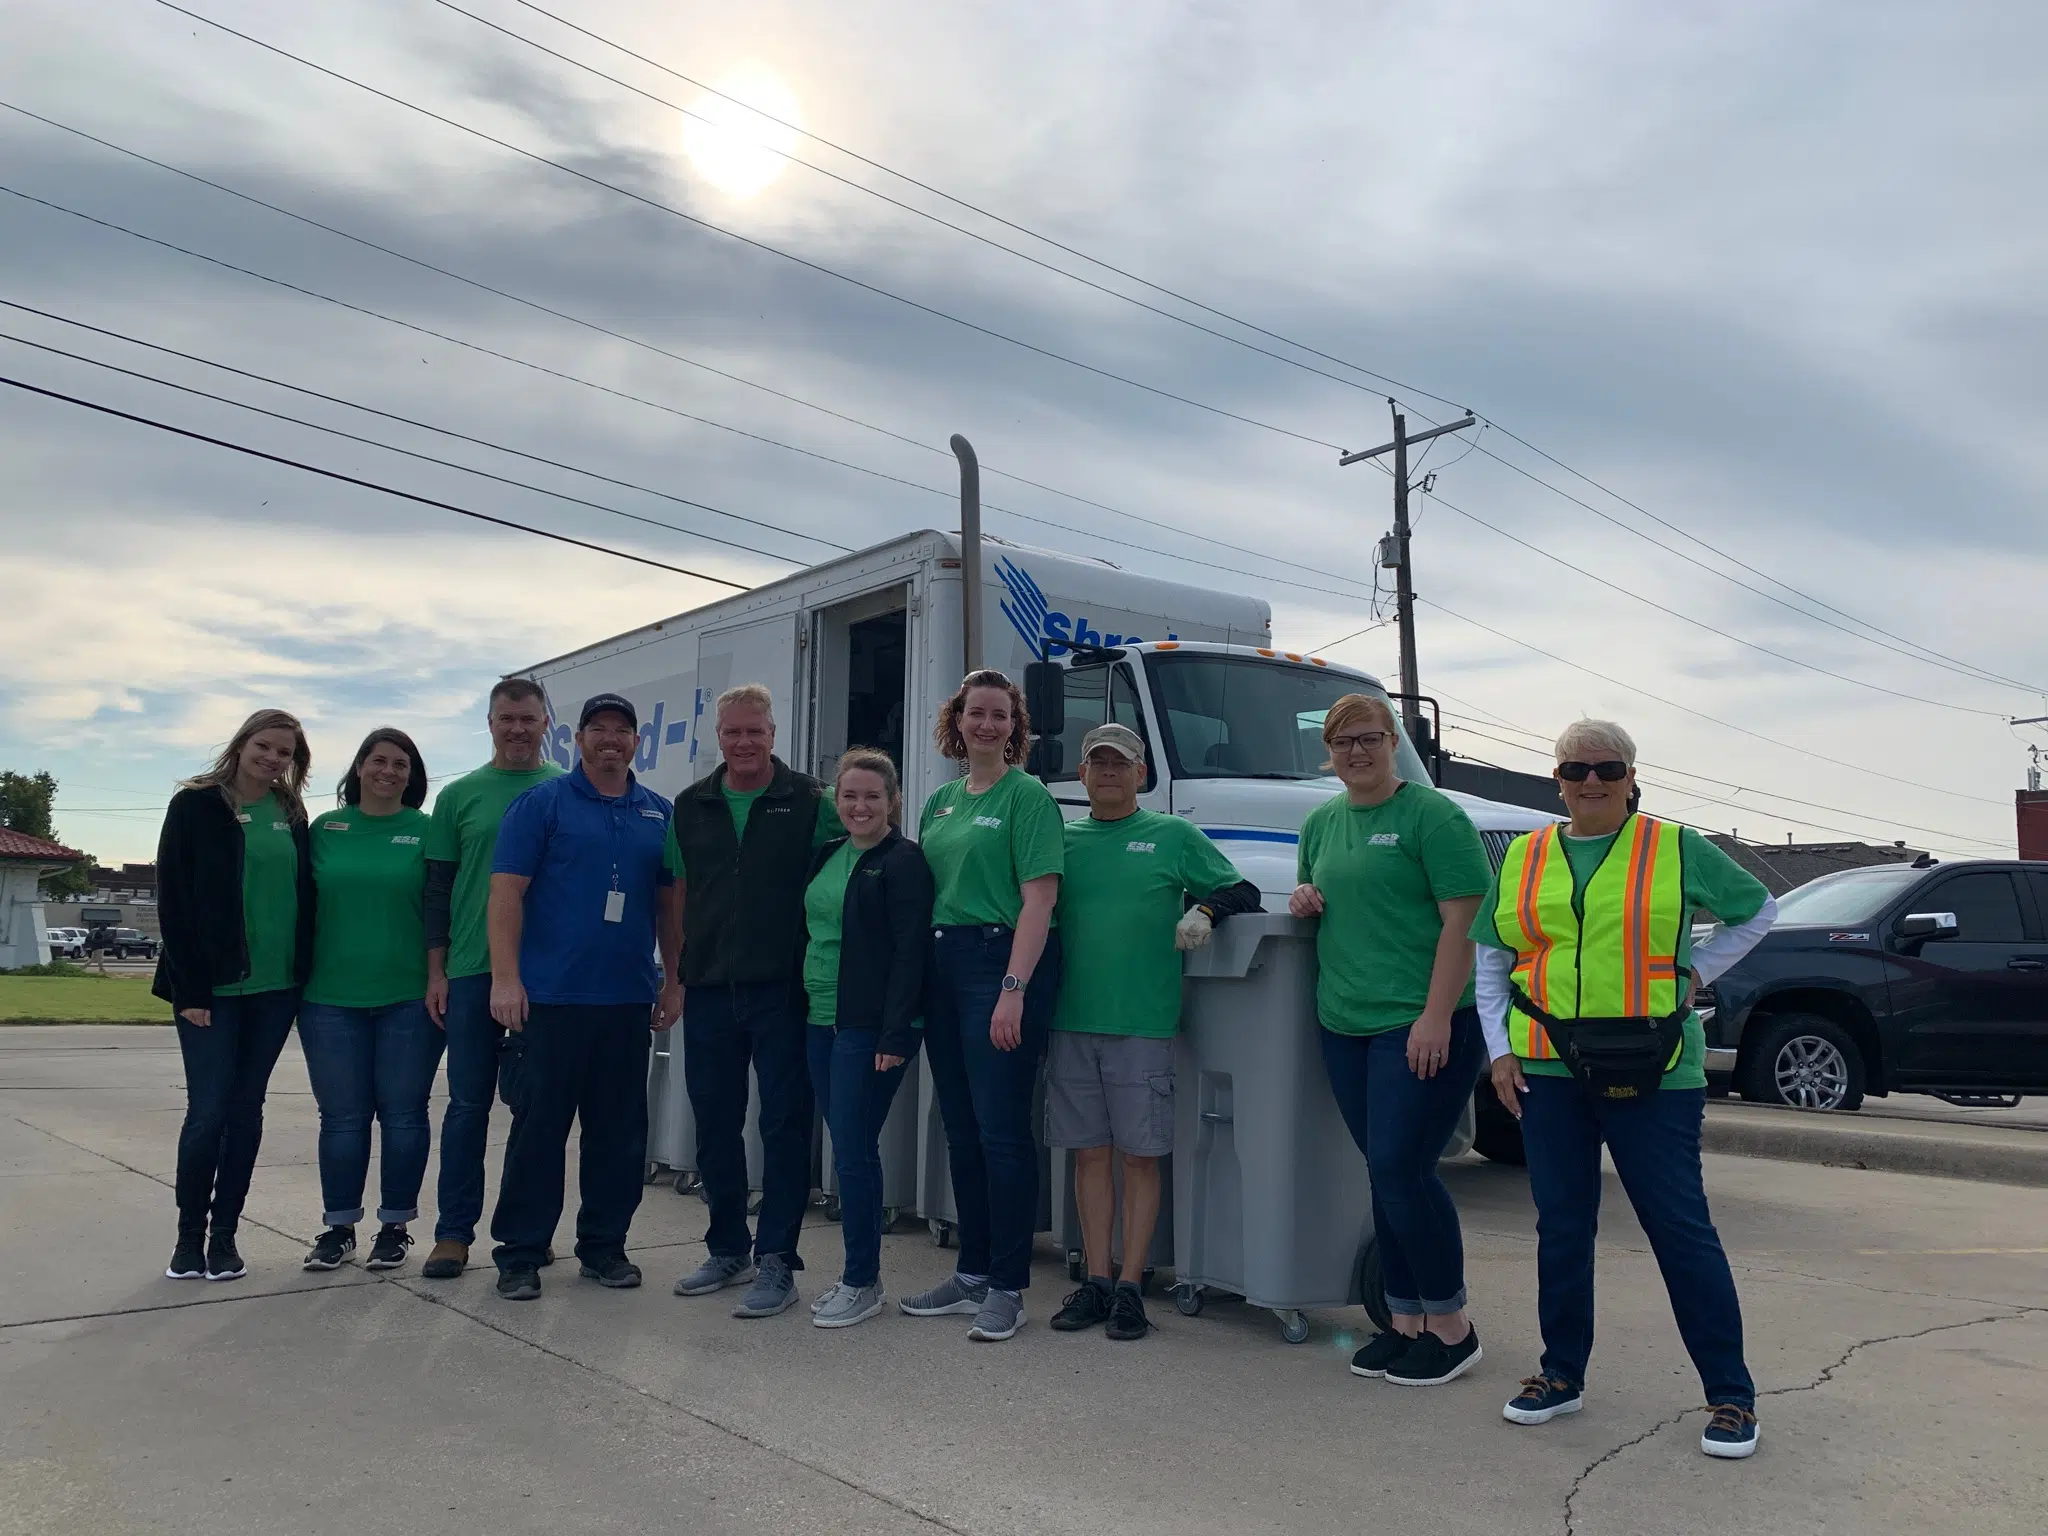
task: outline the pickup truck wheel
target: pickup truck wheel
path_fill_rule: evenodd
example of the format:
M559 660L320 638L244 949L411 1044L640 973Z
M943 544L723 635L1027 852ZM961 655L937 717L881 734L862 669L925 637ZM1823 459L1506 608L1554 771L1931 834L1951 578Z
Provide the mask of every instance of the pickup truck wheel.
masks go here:
M1816 1014L1787 1014L1759 1021L1767 1025L1746 1053L1742 1087L1744 1099L1801 1108L1850 1111L1859 1109L1864 1097L1866 1073L1861 1051L1849 1033L1834 1021Z

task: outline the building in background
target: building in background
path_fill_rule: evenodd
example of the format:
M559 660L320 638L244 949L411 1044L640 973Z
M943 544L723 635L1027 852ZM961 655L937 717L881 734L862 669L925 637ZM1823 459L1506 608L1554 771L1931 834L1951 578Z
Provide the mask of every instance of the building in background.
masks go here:
M1762 844L1741 840L1728 834L1707 833L1708 840L1760 880L1775 897L1821 876L1848 869L1895 863L1909 863L1924 856L1923 851L1909 848L1904 844L1876 845L1860 842Z
M97 903L153 903L156 897L157 871L154 863L124 863L117 868L94 865L89 875L93 890L92 899Z
M2048 860L2048 790L2029 789L2015 791L2018 855L2021 859Z
M76 864L84 855L55 841L0 827L0 969L13 969L49 963L50 955L38 889L38 880Z

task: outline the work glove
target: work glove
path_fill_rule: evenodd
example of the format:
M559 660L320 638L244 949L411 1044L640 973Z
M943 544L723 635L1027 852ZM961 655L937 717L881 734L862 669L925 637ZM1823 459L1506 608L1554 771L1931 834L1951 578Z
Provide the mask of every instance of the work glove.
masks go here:
M1178 951L1189 952L1199 949L1209 941L1213 930L1213 925L1208 913L1199 907L1189 909L1177 925L1175 932L1175 943Z

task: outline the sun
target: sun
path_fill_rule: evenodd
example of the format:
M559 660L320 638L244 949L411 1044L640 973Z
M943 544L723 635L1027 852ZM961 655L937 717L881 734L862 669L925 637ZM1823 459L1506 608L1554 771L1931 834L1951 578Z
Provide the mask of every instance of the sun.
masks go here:
M768 66L750 62L735 67L715 82L715 91L704 91L692 105L683 125L682 147L695 171L713 186L734 197L749 198L761 192L780 175L800 136L792 125L800 123L797 100L787 83Z

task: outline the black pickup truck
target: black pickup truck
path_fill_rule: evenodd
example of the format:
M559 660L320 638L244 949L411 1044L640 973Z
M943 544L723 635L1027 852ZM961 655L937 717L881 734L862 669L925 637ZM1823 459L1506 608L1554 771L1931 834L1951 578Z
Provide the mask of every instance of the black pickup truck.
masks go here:
M2013 861L1923 861L1879 866L1821 877L1780 897L1778 919L1762 943L1697 999L1705 1027L1710 1081L1729 1084L1748 1100L1851 1111L1869 1094L1912 1092L1976 1096L2048 1095L2048 863Z

